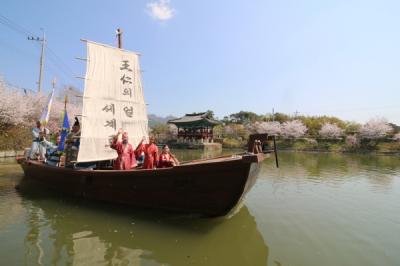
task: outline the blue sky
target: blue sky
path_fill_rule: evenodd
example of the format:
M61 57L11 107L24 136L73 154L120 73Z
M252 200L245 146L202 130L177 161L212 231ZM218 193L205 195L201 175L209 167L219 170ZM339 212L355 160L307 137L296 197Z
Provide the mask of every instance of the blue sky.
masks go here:
M384 117L400 125L400 1L311 1L242 1L234 0L228 1L140 0L136 1L120 0L111 1L89 0L82 1L40 0L1 0L0 13L35 34L40 34L40 27L45 29L50 49L56 56L50 54L46 61L45 88L49 88L51 79L56 75L59 86L70 84L82 88L83 82L73 77L84 75L84 62L73 59L85 56L85 45L78 40L82 38L115 45L115 29L121 27L124 31L124 48L142 53L141 62L146 100L149 104L149 112L163 116L171 114L179 116L189 112L211 109L221 118L231 113L246 110L262 114L270 112L273 107L278 111L292 114L296 111L308 115L335 115L344 119L363 122L369 118ZM16 32L0 23L0 72L10 84L35 89L38 74L39 46L21 33Z

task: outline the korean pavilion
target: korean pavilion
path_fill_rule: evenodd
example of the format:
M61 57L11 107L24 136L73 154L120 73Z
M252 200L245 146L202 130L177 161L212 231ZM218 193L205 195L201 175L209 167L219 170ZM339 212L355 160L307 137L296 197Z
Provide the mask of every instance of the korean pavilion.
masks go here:
M213 127L221 123L211 118L209 112L204 112L202 113L197 113L187 114L181 118L173 119L168 121L169 124L174 124L178 129L178 142L190 142L213 143Z

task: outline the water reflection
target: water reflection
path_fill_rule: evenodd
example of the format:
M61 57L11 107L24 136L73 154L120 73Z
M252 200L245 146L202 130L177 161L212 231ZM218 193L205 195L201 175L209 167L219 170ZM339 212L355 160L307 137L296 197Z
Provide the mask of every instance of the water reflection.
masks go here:
M15 164L15 160L6 159L5 161L4 159L0 161L0 231L7 226L13 223L20 218L23 213L23 209L21 205L21 200L19 196L15 192L14 186L22 176L22 173L18 165Z
M398 253L400 247L397 234L400 230L400 158L385 156L297 153L280 152L281 167L276 169L273 160L266 160L261 170L259 180L247 197L243 208L230 218L208 219L125 208L62 197L32 188L22 193L16 193L14 186L22 176L22 170L14 163L0 161L0 251L1 265L193 265L285 265L400 265ZM174 151L181 161L200 158L204 155L199 151Z
M392 187L394 178L396 178L397 174L400 170L400 157L368 155L357 155L351 154L347 155L328 153L304 153L282 152L280 154L281 167L278 169L275 168L271 160L265 161L259 177L271 179L278 183L284 183L289 181L298 183L309 182L338 184L351 181L352 183L356 179L367 179L373 188L379 190L386 190Z
M267 265L268 248L257 228L254 218L245 205L232 218L204 219L167 213L143 211L132 211L127 208L101 204L74 199L48 198L44 198L42 194L29 194L23 193L23 206L30 210L27 222L29 228L25 240L29 260L45 264L60 264L135 265L141 264L152 265Z

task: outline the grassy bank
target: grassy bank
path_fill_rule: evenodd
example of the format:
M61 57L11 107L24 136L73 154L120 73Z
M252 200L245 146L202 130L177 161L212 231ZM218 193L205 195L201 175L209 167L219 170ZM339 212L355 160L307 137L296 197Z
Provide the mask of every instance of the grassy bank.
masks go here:
M26 147L30 147L32 143L32 139L31 128L21 127L11 127L6 130L2 130L0 136L0 151L7 151L12 150L16 151L25 149Z
M349 153L349 152L356 153L371 153L394 154L400 154L400 141L382 140L364 140L354 145L347 144L344 140L308 139L300 139L294 140L282 139L278 139L277 145L280 150L315 152L326 152ZM224 138L222 143L224 148L244 148L247 144L247 140L241 140L228 138Z

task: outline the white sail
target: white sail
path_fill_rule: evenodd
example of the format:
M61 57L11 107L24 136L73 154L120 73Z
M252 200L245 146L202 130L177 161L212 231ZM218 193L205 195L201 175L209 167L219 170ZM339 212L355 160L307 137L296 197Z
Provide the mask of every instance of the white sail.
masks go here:
M138 54L124 50L88 41L87 44L87 68L84 91L81 130L81 139L77 162L83 162L105 160L113 159L117 157L116 152L109 147L109 141L112 135L115 135L120 127L129 134L129 141L132 145L134 149L143 137L148 137L148 123L146 107L142 87Z

